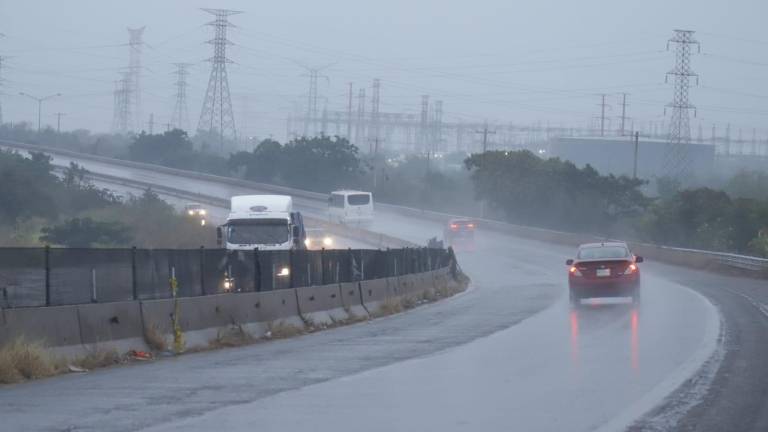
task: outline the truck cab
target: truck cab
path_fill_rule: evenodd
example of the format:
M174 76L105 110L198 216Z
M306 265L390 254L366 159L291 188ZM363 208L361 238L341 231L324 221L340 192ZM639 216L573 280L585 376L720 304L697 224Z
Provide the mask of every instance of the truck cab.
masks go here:
M217 229L217 236L219 244L230 250L282 250L305 249L306 231L301 213L292 211L292 197L280 195L245 195L231 197L231 208L225 224Z

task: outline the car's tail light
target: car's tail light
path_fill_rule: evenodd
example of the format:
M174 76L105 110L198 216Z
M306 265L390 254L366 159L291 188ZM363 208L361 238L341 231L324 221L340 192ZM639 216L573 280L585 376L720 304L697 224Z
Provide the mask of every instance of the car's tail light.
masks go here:
M450 228L453 230L457 230L459 228L458 224L450 224Z
M637 271L637 267L636 264L630 264L626 269L624 273L625 275L629 275L634 273Z
M470 229L474 229L475 228L475 224L471 223L470 223L466 226Z
M573 276L577 277L581 277L582 275L582 274L577 267L573 266L571 266L569 270L570 274Z

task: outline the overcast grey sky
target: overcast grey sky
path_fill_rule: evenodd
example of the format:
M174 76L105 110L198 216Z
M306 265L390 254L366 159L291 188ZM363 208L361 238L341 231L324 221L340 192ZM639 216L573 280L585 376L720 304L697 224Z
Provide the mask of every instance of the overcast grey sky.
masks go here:
M691 91L691 101L699 107L698 118L692 122L694 137L700 121L707 137L713 122L722 127L729 122L750 138L754 126L762 136L768 136L768 87L766 77L768 70L768 0L646 0L642 1L552 0L523 1L505 0L455 1L419 0L359 1L347 0L261 2L250 1L146 0L123 1L71 0L64 1L0 0L0 55L9 57L5 62L1 100L5 121L36 121L36 103L17 94L22 91L37 95L61 92L64 96L45 104L43 121L55 125L55 111L65 112L63 129L86 128L97 131L109 131L113 113L113 84L128 61L127 27L146 26L143 77L144 118L153 112L158 125L169 121L173 105L173 62L194 62L189 79L189 103L191 126L196 127L210 68L211 47L203 42L212 37L212 29L203 25L211 19L200 7L230 8L245 11L230 20L238 27L230 30L230 83L237 127L250 135L285 137L285 117L294 109L304 110L308 81L300 64L313 66L331 64L318 89L331 110L346 107L347 82L370 89L373 78L382 79L382 111L418 113L421 94L444 100L445 118L583 126L599 113L597 93L610 93L611 116L619 115L618 92L630 92L628 113L638 124L664 120L664 105L672 99L671 84L664 84L664 74L673 66L673 54L664 50L674 28L694 29L703 51L693 59L693 69L701 75L701 85Z

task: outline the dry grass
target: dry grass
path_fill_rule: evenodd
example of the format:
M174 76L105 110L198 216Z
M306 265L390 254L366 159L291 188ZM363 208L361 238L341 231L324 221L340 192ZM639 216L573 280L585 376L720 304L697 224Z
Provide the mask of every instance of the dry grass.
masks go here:
M148 347L152 350L156 352L163 352L168 350L168 344L164 335L160 332L159 328L156 324L152 324L152 325L145 327L144 336L145 341Z
M270 322L268 325L268 333L270 338L275 339L280 339L292 337L300 335L304 333L303 329L297 326L283 322L282 320L278 322Z
M34 379L51 376L59 372L62 365L60 360L53 357L44 347L40 342L28 342L22 337L20 337L0 348L0 382L5 384L23 381L26 379Z
M398 313L403 311L405 304L405 300L401 300L393 298L386 298L381 304L378 309L373 315L375 317L379 317L386 316Z
M217 331L217 337L209 342L209 346L212 348L227 347L234 347L246 345L256 342L256 339L240 325L234 325L224 329Z
M117 350L113 348L111 349L102 349L97 346L89 349L87 354L76 358L70 364L83 369L89 370L111 366L121 362L121 357Z

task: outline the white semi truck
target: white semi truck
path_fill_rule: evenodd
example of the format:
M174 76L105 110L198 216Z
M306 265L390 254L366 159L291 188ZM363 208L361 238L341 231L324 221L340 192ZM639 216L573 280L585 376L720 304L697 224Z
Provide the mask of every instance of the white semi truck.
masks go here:
M224 276L221 287L223 291L237 291L243 288L236 284L235 277L238 267L245 266L241 251L286 251L298 249L306 249L306 240L307 236L301 213L293 211L291 196L273 195L245 195L231 197L230 211L225 224L217 228L217 240L218 244L235 253L228 254L224 270ZM273 268L273 277L286 278L290 275L290 267L285 264Z
M231 197L231 208L225 224L217 229L217 241L228 250L282 250L305 249L306 232L301 213L293 211L292 197L280 195L244 195Z

